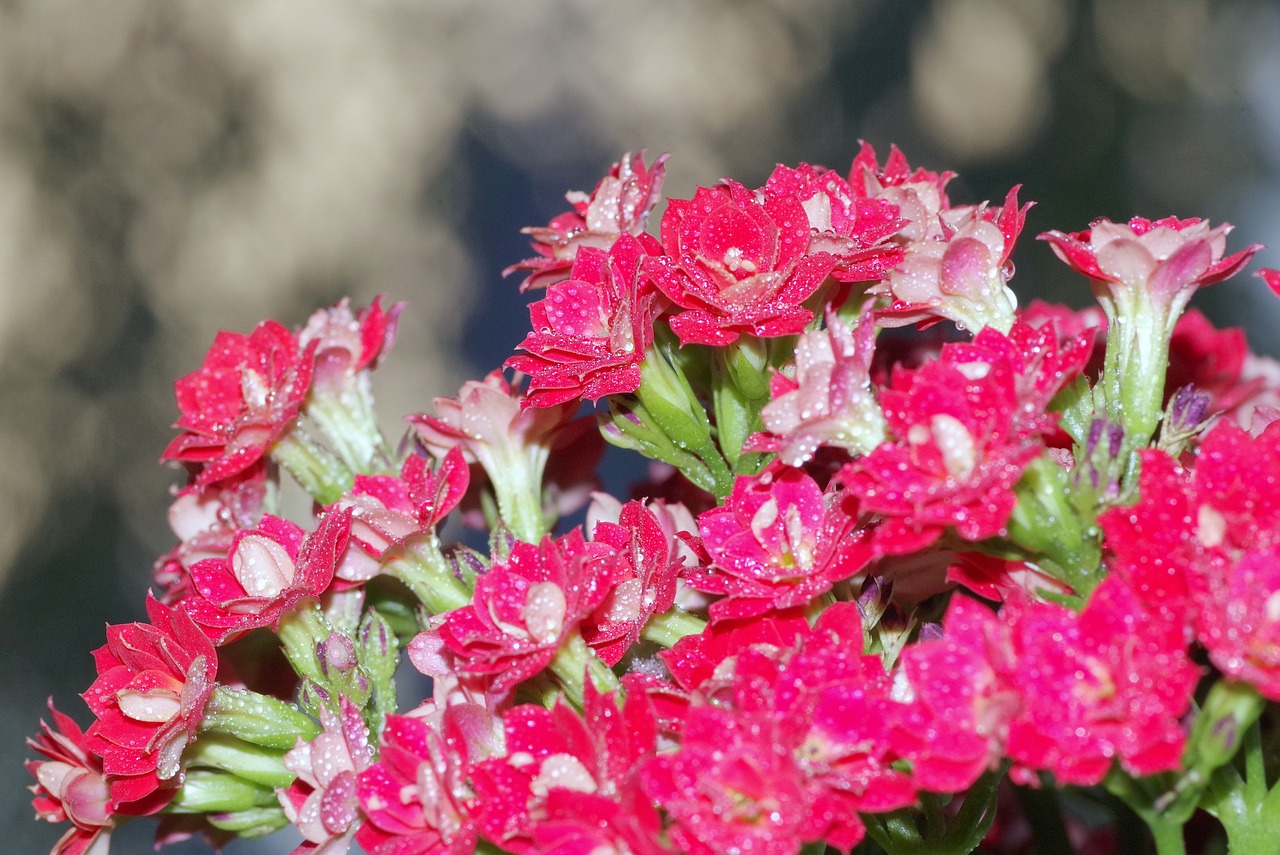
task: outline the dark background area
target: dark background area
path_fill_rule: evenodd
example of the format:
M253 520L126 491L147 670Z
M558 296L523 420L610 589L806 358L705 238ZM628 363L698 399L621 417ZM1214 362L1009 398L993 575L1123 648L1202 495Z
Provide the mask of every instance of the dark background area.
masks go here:
M89 651L104 643L103 625L140 619L152 561L172 544L165 520L169 489L181 476L155 463L173 431L172 380L196 368L217 329L248 330L266 316L297 326L316 308L348 294L361 306L380 292L409 302L396 350L380 372L377 390L386 426L500 364L526 332L526 301L500 270L530 252L519 229L563 212L565 190L588 189L625 150L671 151L666 194L681 198L725 175L758 185L776 163L814 162L845 170L864 138L883 155L897 142L913 164L960 172L950 188L953 202L1000 201L1014 183L1036 204L1016 255L1018 295L1087 304L1089 291L1032 238L1046 229L1080 230L1097 216L1199 216L1238 224L1229 244L1280 243L1280 13L1273 2L1186 0L792 0L638 4L263 0L206 4L127 0L107 4L0 0L0 624L0 765L9 772L0 800L7 852L46 852L59 831L33 823L21 760L48 696L85 725L89 715L76 696L94 679ZM1246 275L1200 294L1195 303L1222 325L1245 325L1260 354L1280 351L1273 295ZM114 852L149 852L148 822L118 832ZM232 846L229 852L288 851L292 838ZM1258 262L1280 268L1280 253L1268 249Z

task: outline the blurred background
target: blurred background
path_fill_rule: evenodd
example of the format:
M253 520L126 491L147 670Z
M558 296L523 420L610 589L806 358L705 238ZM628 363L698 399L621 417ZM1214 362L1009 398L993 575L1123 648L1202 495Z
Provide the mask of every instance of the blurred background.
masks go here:
M90 716L77 696L95 676L89 651L104 643L103 625L140 619L152 561L172 545L164 514L179 474L155 462L173 433L172 381L195 368L219 328L246 332L267 316L291 326L346 294L362 306L378 293L409 302L395 351L379 372L377 394L387 426L499 364L526 333L525 301L500 270L530 253L520 230L566 210L565 190L588 189L624 151L671 152L666 193L681 198L725 175L758 185L777 162L809 161L845 171L863 138L884 154L896 142L914 165L957 170L952 201L1000 200L1015 182L1034 201L1013 284L1024 301L1038 295L1084 306L1089 291L1031 237L1046 229L1080 230L1097 216L1200 216L1238 224L1230 246L1272 242L1257 261L1280 268L1280 6L1263 0L772 0L488 3L471 0L112 0L0 0L0 712L0 815L10 853L46 853L61 830L32 822L22 738L35 732L47 695L86 726ZM1221 325L1246 325L1255 350L1278 354L1278 304L1260 281L1246 276L1201 293L1196 303ZM117 833L115 853L149 852L152 826L144 821ZM293 837L229 848L229 853L288 852Z

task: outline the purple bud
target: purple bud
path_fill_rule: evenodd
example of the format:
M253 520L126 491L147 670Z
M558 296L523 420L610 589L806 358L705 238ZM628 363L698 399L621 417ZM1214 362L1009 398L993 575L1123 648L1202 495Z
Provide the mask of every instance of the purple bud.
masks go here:
M328 677L330 667L337 669L341 673L347 673L356 667L357 661L355 646L351 639L342 633L332 632L318 647L318 657L323 671Z

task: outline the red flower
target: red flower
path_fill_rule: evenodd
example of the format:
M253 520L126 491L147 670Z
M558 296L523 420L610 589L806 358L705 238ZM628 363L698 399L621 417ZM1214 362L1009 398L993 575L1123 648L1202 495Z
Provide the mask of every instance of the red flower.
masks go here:
M779 466L768 469L758 477L739 477L724 506L706 512L698 518L702 540L712 562L710 567L692 569L686 576L690 585L700 590L726 596L709 607L713 619L737 619L802 606L831 589L832 585L859 572L873 555L864 535L854 531L855 523L834 500L830 501L803 470Z
M405 302L397 302L387 310L382 307L382 295L378 295L370 305L355 315L351 312L349 301L346 297L332 307L315 312L298 335L298 346L305 351L315 342L315 372L316 382L340 387L343 378L368 368L376 367L391 348L395 340L399 314L405 306Z
M438 732L419 719L389 714L381 739L378 762L357 775L357 793L367 820L356 833L357 842L373 855L470 855L476 847L476 826L471 814L474 798L467 781L469 764L465 742L446 710L444 733Z
M646 264L658 288L683 310L672 317L669 323L683 344L700 343L721 346L734 342L742 334L771 337L800 333L814 314L801 304L820 286L835 265L836 258L828 252L808 253L810 223L801 202L793 196L754 193L738 183L728 180L713 188L699 188L692 200L671 200L661 222L661 239L665 255Z
M609 545L616 553L618 565L615 584L599 607L581 627L583 638L608 665L615 665L639 639L644 626L653 615L667 612L675 601L678 575L683 561L679 556L673 556L670 543L657 516L640 501L633 501L621 508L618 523L599 522L594 529L593 540Z
M217 644L224 644L251 629L276 625L283 614L295 607L301 598L318 596L328 588L347 542L351 524L351 511L335 511L324 514L314 532L307 533L291 522L266 514L256 529L237 532L231 549L225 558L202 560L190 568L196 592L182 601L181 606Z
M630 699L622 706L615 695L599 695L588 681L582 716L561 701L551 709L525 704L509 710L505 716L506 754L474 767L473 778L477 796L476 818L486 838L508 851L522 855L567 851L561 847L583 846L583 854L603 848L616 852L651 853L663 850L657 843L660 827L657 811L640 796L635 775L640 764L655 751L656 732L651 710L643 697Z
M527 353L509 358L505 365L530 376L527 406L547 407L582 398L594 401L603 396L636 391L640 383L640 364L653 340L653 323L657 313L653 290L642 288L641 262L650 255L640 241L629 235L621 235L607 253L586 246L577 254L569 280L550 285L545 298L529 306L533 330L518 347Z
M115 820L109 788L104 778L101 759L88 748L85 735L71 718L55 709L50 698L48 706L55 723L52 727L42 720L40 724L42 733L35 738L27 738L27 745L47 759L26 761L25 768L38 782L30 788L36 794L33 803L38 819L56 823L70 821L72 825L55 844L50 855L105 855Z
M1059 782L1086 785L1098 784L1117 758L1125 769L1136 775L1148 775L1177 768L1186 739L1181 720L1189 708L1199 671L1187 656L1182 627L1146 614L1135 593L1118 577L1111 576L1094 591L1084 611L1077 614L1064 607L1045 603L1008 606L1015 660L1006 677L1023 701L1010 726L1007 752L1019 765L1051 771Z
M102 767L110 785L111 807L115 812L139 815L154 813L169 801L175 788L181 784L181 756L188 743L194 739L207 700L214 687L219 662L213 645L184 611L167 607L149 596L146 606L151 624L135 623L107 627L107 644L93 652L99 676L82 696L97 718L87 733L85 745L102 759Z
M437 631L449 650L455 654L459 671L465 674L494 675L493 691L504 692L547 668L562 643L603 600L611 587L616 569L612 547L600 542L586 543L577 529L559 539L545 538L540 545L516 542L507 561L495 565L477 580L473 604L446 614Z
M931 544L950 526L964 539L977 541L1000 533L1015 504L1013 488L1025 468L1043 450L1042 434L1053 428L1053 417L1043 411L1049 399L1080 370L1089 353L1083 339L1060 351L1050 325L1034 330L1019 323L1008 337L987 328L971 342L946 345L938 359L914 371L898 370L880 396L892 440L845 467L842 478L864 508L886 517L875 531L876 546L887 553L906 554Z
M351 540L335 575L344 583L364 582L377 575L387 551L421 533L431 531L461 502L470 481L470 474L461 449L455 446L446 453L434 472L422 455L412 454L407 457L399 477L356 475L350 494L331 506L330 513L351 509Z
M984 772L997 767L1003 755L1010 720L1019 707L1019 697L1002 675L1012 668L1008 630L990 609L965 596L952 596L944 620L942 637L910 644L902 652L901 665L910 694L909 707L898 719L890 740L895 750L912 760L912 777L919 788L935 792L963 792Z
M567 276L579 250L583 246L607 251L622 234L634 236L647 245L654 241L645 231L648 214L661 199L661 187L665 173L666 154L660 156L646 169L642 151L633 156L628 152L597 185L590 195L577 191L566 194L574 209L558 216L546 227L528 227L522 231L534 238L533 248L539 255L508 267L504 276L516 270L532 271L521 285L521 290L544 287Z
M172 441L161 459L202 465L194 483L201 488L243 472L266 455L271 445L293 427L311 384L315 344L302 348L291 331L275 321L264 321L249 336L225 331L218 333L201 369L176 381L175 391L181 416L174 426L184 431Z
M900 218L897 206L887 200L862 197L838 174L823 167L803 164L795 168L778 165L765 184L763 191L767 197L793 198L800 202L812 227L808 252L830 252L837 260L831 276L844 283L880 279L903 259L901 245L891 240L907 223Z

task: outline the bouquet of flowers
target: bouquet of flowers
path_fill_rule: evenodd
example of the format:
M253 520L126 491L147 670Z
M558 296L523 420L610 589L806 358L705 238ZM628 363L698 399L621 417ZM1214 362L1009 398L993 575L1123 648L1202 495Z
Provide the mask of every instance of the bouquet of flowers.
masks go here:
M200 369L176 382L179 433L162 455L187 471L169 516L178 543L156 562L145 622L109 626L84 698L94 718L86 730L56 708L30 744L37 816L70 825L54 853L102 855L118 823L156 814L160 843L203 834L213 846L294 825L302 853L589 855L883 853L1131 851L1152 839L1157 851L1280 852L1280 454L1280 370L1186 305L1195 291L1240 272L1259 247L1227 251L1228 227L1194 219L1095 221L1086 231L1038 236L1090 284L1101 309L1015 303L1010 257L1029 210L1012 189L1000 204L952 204L945 188L953 173L913 169L895 148L883 164L865 143L846 174L807 164L777 167L759 189L727 179L665 204L654 236L645 229L661 198L665 158L624 155L590 193L569 193L570 211L529 232L536 255L512 266L532 294L531 330L504 367L409 419L405 439L389 442L374 420L371 375L392 346L401 305L337 303L295 329L267 320L248 334L220 332ZM606 442L648 458L628 497L599 493L595 473ZM430 678L429 698L396 696L409 667ZM286 475L308 495L304 513L282 517ZM1280 291L1280 270L1258 274Z

